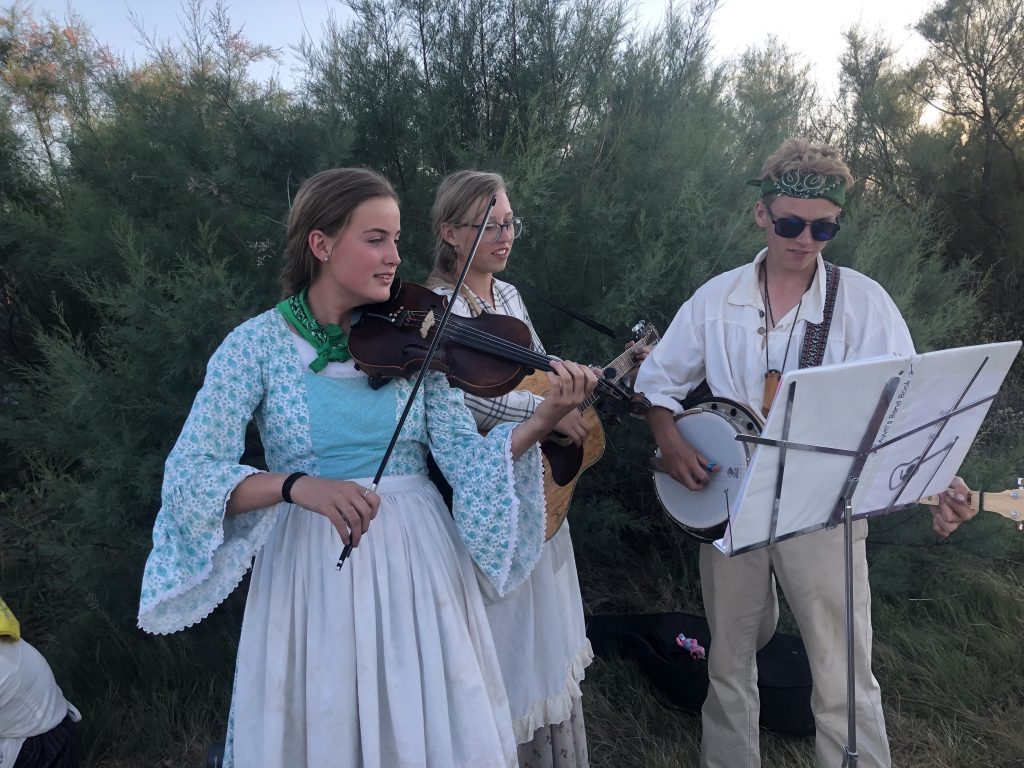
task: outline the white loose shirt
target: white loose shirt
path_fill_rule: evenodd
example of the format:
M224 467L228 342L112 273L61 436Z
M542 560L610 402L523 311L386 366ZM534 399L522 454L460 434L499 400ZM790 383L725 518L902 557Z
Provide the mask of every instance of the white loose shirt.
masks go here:
M634 385L655 406L661 406L678 415L682 410L680 401L705 378L715 396L737 401L760 413L764 392L764 374L769 367L785 372L798 367L806 323L822 323L827 278L820 252L816 276L799 307L795 307L764 335L758 330L767 327L764 304L758 281L758 270L768 251L764 249L750 263L710 279L683 304L659 343L641 366ZM877 282L854 270L842 266L834 311L823 360L824 365L883 356L909 356L915 352L908 328L893 300ZM767 364L763 339L767 338Z
M76 708L66 701L46 661L35 648L23 640L0 639L0 768L8 768L14 765L25 739L46 733L60 724L69 713L75 722L82 719Z

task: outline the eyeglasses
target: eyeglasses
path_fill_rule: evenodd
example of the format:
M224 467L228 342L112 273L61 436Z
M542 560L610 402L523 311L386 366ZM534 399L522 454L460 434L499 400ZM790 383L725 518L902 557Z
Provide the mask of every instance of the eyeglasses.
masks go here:
M839 223L825 219L810 221L795 217L787 217L776 219L769 207L765 206L768 215L774 226L774 231L778 236L789 239L795 238L801 235L807 225L810 226L812 238L816 241L823 242L834 238L840 229Z
M523 217L516 216L506 223L500 223L490 222L484 226L484 232L483 241L491 243L495 243L499 242L506 231L509 233L511 239L515 239L521 235L523 227ZM469 227L480 228L481 225L476 223L466 223L454 225L456 228Z

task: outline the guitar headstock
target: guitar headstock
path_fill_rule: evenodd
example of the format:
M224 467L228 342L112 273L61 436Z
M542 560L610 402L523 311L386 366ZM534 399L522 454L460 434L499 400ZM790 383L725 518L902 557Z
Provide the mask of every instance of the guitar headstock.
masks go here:
M648 320L641 320L631 328L632 339L636 345L643 346L653 346L660 341L660 335L656 328Z

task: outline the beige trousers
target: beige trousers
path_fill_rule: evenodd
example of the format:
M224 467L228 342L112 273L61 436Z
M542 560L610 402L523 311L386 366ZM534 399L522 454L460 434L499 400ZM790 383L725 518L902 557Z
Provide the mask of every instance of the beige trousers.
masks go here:
M765 629L777 609L773 571L793 611L809 658L813 681L811 703L816 725L816 754L819 768L842 768L844 745L848 744L844 551L843 526L830 530L822 530L729 558L710 545L701 545L700 565L703 599L712 635L709 663L710 687L703 709L701 768L759 768L759 701L755 652L770 635ZM890 768L891 764L878 683L871 672L871 643L870 598L865 551L867 524L863 519L853 524L854 645L858 768Z

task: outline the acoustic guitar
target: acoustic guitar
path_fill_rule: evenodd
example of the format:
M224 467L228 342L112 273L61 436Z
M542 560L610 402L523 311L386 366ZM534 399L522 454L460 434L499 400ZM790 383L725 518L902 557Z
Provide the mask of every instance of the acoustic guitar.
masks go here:
M593 407L600 396L592 394L577 407L589 429L583 444L577 447L568 437L553 433L541 443L546 507L546 523L545 540L550 539L562 525L580 475L601 458L605 449L605 435L599 418ZM615 384L623 380L638 362L635 347L652 346L660 340L658 332L647 321L640 321L631 329L635 345L626 350L604 367L604 377ZM550 385L544 372L536 372L523 379L518 388L544 397Z

